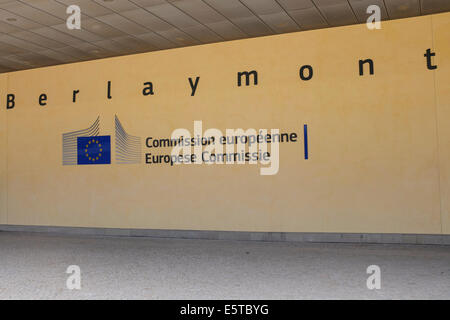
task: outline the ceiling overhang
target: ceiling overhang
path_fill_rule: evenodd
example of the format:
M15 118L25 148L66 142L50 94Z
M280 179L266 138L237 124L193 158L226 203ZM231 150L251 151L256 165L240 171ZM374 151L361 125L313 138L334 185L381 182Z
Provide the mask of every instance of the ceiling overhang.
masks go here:
M403 18L441 12L450 11L450 0L0 0L0 73L115 56L239 39L360 23L364 23L370 15L366 13L368 5L379 5L383 20ZM81 10L81 30L69 30L65 22L69 16L66 12L69 5L78 5Z

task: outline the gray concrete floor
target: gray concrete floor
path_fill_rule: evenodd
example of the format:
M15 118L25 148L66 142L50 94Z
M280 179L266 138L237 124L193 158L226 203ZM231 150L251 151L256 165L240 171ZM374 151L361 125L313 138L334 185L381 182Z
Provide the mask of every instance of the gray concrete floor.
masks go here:
M172 239L68 236L64 235L0 232L0 299L450 299L450 246L392 245L256 242ZM82 290L67 290L66 285L67 276L66 270L69 265L78 265L81 269ZM368 290L366 284L367 276L366 267L376 264L381 268L381 290Z

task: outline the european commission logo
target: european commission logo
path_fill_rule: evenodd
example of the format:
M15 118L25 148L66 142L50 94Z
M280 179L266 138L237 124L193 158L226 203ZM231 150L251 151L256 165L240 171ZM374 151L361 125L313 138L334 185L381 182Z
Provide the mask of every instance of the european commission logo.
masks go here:
M100 131L100 117L98 117L91 126L85 129L64 133L62 136L63 152L62 159L63 165L100 165L111 164L111 135L99 135ZM140 163L141 159L141 138L127 133L116 115L115 115L115 151L117 164L131 164Z

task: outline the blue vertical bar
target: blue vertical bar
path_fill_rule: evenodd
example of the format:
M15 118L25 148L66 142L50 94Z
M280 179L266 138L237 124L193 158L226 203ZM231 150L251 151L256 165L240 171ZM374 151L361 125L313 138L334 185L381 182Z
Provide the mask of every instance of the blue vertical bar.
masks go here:
M307 126L308 125L304 124L304 159L308 160L308 139Z

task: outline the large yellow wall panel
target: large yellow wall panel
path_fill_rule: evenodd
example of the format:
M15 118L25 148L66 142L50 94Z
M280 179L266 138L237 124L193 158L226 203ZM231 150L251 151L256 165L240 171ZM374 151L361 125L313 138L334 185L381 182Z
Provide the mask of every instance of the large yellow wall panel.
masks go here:
M437 54L434 61L438 68L435 71L436 91L437 113L438 133L440 164L440 176L442 225L444 234L450 234L450 58L450 20L448 14L433 16L432 23L433 23L434 45Z
M8 114L8 224L166 229L302 232L449 233L449 183L449 63L448 28L450 14L383 22L381 30L369 30L363 25L311 31L191 47L18 72L9 74L8 92L16 94L15 108L1 111ZM272 129L298 133L298 142L280 144L280 166L277 175L260 176L259 165L187 165L145 164L145 153L170 154L170 148L146 148L146 137L167 138L176 128L188 128L192 133L194 120L202 120L203 130L214 128ZM111 135L111 165L62 165L62 134L87 128L93 124L100 117L100 135ZM142 157L139 164L120 164L116 162L114 120L116 114L128 134L141 137ZM258 70L258 86L237 86L237 72ZM437 52L439 70L427 70L424 53L429 48ZM371 58L374 63L374 74L370 75L366 64L364 76L359 75L358 60ZM314 72L312 80L304 81L298 76L301 65L312 65ZM303 124L308 126L309 159L304 159ZM143 83L149 81L154 84L154 95L142 96ZM188 77L200 77L196 93L192 97ZM42 92L48 95L47 106L39 106L38 101ZM107 99L107 80L112 84L112 99ZM73 90L79 90L76 103L72 102ZM440 98L436 108L436 82ZM441 214L447 220L442 231ZM441 194L444 207L441 213ZM433 44L433 27L436 32Z
M6 116L7 116L5 108L0 108L0 224L7 224L7 160L7 125ZM2 96L5 96L7 89L7 74L0 74L0 92Z

